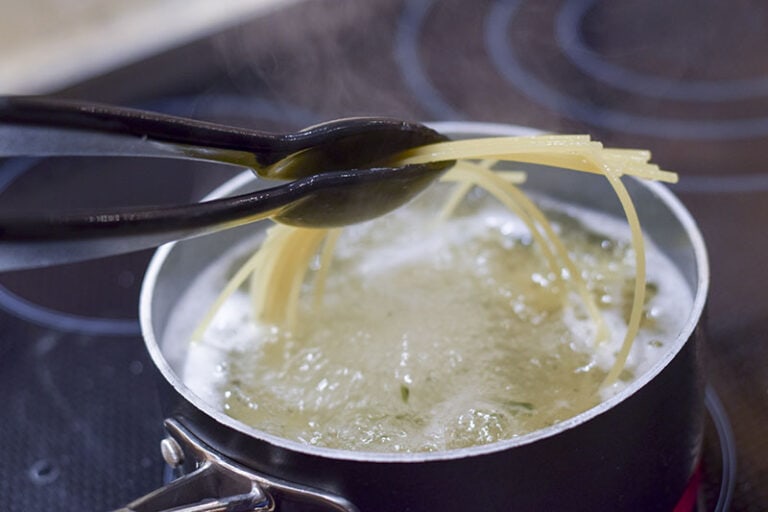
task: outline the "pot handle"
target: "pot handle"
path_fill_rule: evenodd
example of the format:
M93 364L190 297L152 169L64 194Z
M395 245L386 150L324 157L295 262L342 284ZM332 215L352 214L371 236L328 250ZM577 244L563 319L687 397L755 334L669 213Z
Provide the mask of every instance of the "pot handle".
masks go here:
M206 445L176 419L170 418L164 422L169 435L160 445L165 461L175 467L191 462L195 470L115 511L122 512L275 512L277 508L276 498L284 498L291 501L308 503L335 512L359 512L357 508L347 500L326 492L259 474L226 458Z

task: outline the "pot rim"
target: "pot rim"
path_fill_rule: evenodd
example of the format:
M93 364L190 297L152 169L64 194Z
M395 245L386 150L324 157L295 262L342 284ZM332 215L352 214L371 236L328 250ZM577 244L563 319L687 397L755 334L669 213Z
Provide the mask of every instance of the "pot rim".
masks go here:
M509 439L472 447L435 452L391 453L347 450L312 446L275 436L249 426L225 414L199 397L187 387L166 361L153 329L152 306L155 284L166 258L177 242L162 245L154 254L147 269L141 288L139 318L146 347L154 363L167 382L186 400L214 421L243 435L260 440L281 448L310 455L340 460L373 462L406 463L448 460L479 456L503 451L551 437L582 424L611 409L634 394L659 374L678 354L694 332L702 317L709 286L709 264L704 240L694 219L676 196L665 186L659 183L642 181L642 185L650 189L673 213L690 239L696 260L697 280L692 307L687 321L670 347L651 368L624 388L599 404L577 415L549 427ZM431 122L429 126L443 133L470 135L536 135L544 132L533 128L515 125L458 121L460 122ZM215 189L202 200L208 200L228 195L254 179L252 172L245 171Z

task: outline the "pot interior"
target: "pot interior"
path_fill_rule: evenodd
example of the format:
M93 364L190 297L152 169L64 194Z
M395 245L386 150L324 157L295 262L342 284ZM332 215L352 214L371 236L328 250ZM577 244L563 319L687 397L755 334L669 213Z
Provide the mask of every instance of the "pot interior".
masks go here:
M332 457L355 458L363 454L330 449L319 449L275 437L247 426L225 415L216 407L191 391L181 378L191 331L214 297L203 297L187 313L190 319L187 333L175 329L169 332L169 319L194 278L203 274L226 252L263 233L269 222L261 222L171 244L159 249L151 263L143 285L141 301L141 323L148 349L155 363L169 383L188 401L220 423L251 436L296 450L325 453ZM666 352L652 368L625 389L596 407L556 425L506 441L449 453L411 454L364 454L368 458L387 460L443 458L503 449L551 435L586 421L632 394L662 370L689 339L700 318L708 286L708 268L704 244L695 223L680 202L662 185L626 178L624 182L635 203L644 231L679 270L693 297L693 306L683 328L674 342L666 344ZM622 218L624 214L619 202L607 186L603 177L536 166L531 168L523 190L552 197L576 206ZM456 138L467 138L481 136L529 134L529 130L516 127L467 123L453 123L444 125L434 124L435 128ZM245 193L264 186L247 171L214 191L208 198Z

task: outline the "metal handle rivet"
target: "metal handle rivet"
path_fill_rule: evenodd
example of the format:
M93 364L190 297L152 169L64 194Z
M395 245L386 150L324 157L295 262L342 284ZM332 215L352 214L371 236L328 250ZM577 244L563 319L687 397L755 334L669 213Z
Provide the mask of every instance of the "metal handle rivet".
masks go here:
M172 467L176 467L182 464L184 459L184 455L181 447L175 439L169 437L162 440L160 445L163 458L168 465Z

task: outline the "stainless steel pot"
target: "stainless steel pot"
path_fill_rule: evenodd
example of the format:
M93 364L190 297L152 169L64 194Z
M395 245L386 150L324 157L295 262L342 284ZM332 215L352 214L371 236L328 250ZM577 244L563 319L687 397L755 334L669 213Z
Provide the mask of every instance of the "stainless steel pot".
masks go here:
M169 315L190 281L227 248L264 227L248 226L201 238L176 243L160 248L148 268L141 296L141 321L148 351L160 372L165 390L168 438L162 444L165 460L186 475L122 510L256 510L419 511L604 510L671 511L682 495L699 461L704 410L700 322L707 292L709 275L705 246L696 225L681 203L662 185L626 179L626 185L635 200L644 229L679 268L694 296L693 308L683 330L658 363L625 390L591 410L548 428L507 441L471 448L436 453L384 454L317 448L269 435L228 417L187 389L179 375L186 341L165 336ZM589 208L623 216L618 201L595 182L602 179L575 173L542 169L530 173L525 187ZM466 123L435 124L436 129L457 137L530 133L519 127ZM255 187L253 180L243 174L213 193L218 196Z

